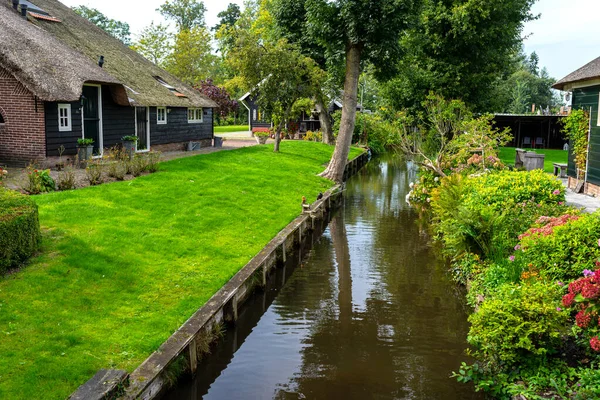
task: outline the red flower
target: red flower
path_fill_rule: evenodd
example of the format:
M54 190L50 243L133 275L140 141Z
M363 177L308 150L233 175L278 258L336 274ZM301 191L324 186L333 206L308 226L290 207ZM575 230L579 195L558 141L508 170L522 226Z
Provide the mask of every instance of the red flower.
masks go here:
M592 299L597 298L600 294L600 287L599 287L588 281L583 285L583 287L581 291L582 296L587 299Z
M591 348L595 351L600 352L600 339L597 337L599 336L595 336L590 339L590 344Z
M569 293L577 294L581 292L584 282L580 279L570 283L568 289Z
M591 321L591 315L585 313L585 310L582 310L577 313L575 318L576 320L576 324L581 328L587 328L589 324Z
M563 296L562 300L562 304L566 307L569 307L573 305L575 298L576 294L572 293L570 293L568 294Z

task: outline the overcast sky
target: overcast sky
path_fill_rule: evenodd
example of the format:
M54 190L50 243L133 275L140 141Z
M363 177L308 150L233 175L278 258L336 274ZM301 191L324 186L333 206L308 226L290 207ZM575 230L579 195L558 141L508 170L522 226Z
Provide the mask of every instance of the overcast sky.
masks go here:
M600 56L600 24L597 19L600 14L600 0L538 0L532 10L534 14L541 14L540 18L526 25L523 33L526 37L524 49L528 52L536 51L540 58L540 66L545 66L552 77L559 79L590 61ZM98 9L108 17L129 23L131 30L134 35L151 22L164 22L163 18L156 10L165 0L62 0L67 6L84 5ZM226 8L228 3L234 2L242 6L243 0L204 0L207 9L206 20L210 28L218 22L217 14Z

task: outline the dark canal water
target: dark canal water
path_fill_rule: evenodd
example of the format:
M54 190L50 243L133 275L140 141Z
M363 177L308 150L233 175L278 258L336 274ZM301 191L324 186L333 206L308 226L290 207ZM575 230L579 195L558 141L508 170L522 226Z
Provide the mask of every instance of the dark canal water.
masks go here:
M375 159L358 175L348 181L345 206L336 213L323 235L316 239L308 253L279 270L268 288L254 297L242 313L235 329L231 329L200 366L195 380L182 382L165 398L186 400L207 399L482 399L470 386L458 384L448 376L466 359L464 354L468 325L461 294L449 280L443 264L434 257L428 237L421 232L416 222L417 215L404 203L409 183L415 179L415 169L396 159ZM300 266L292 268L294 262Z

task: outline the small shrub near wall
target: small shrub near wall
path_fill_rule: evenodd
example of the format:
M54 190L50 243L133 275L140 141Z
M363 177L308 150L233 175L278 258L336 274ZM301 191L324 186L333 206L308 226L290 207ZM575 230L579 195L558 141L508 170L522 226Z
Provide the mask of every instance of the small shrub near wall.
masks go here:
M28 197L16 192L0 188L0 274L4 273L8 270L17 266L28 258L38 249L41 239L38 215L38 208L34 201Z

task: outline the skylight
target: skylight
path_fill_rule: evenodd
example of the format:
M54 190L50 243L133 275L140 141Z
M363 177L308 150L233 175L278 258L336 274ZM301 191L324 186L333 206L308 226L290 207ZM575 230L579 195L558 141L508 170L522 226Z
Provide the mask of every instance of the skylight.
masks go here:
M170 85L163 79L159 76L154 76L154 77L157 81L159 83L171 91L175 96L180 97L186 97L185 95L180 92L174 87Z

